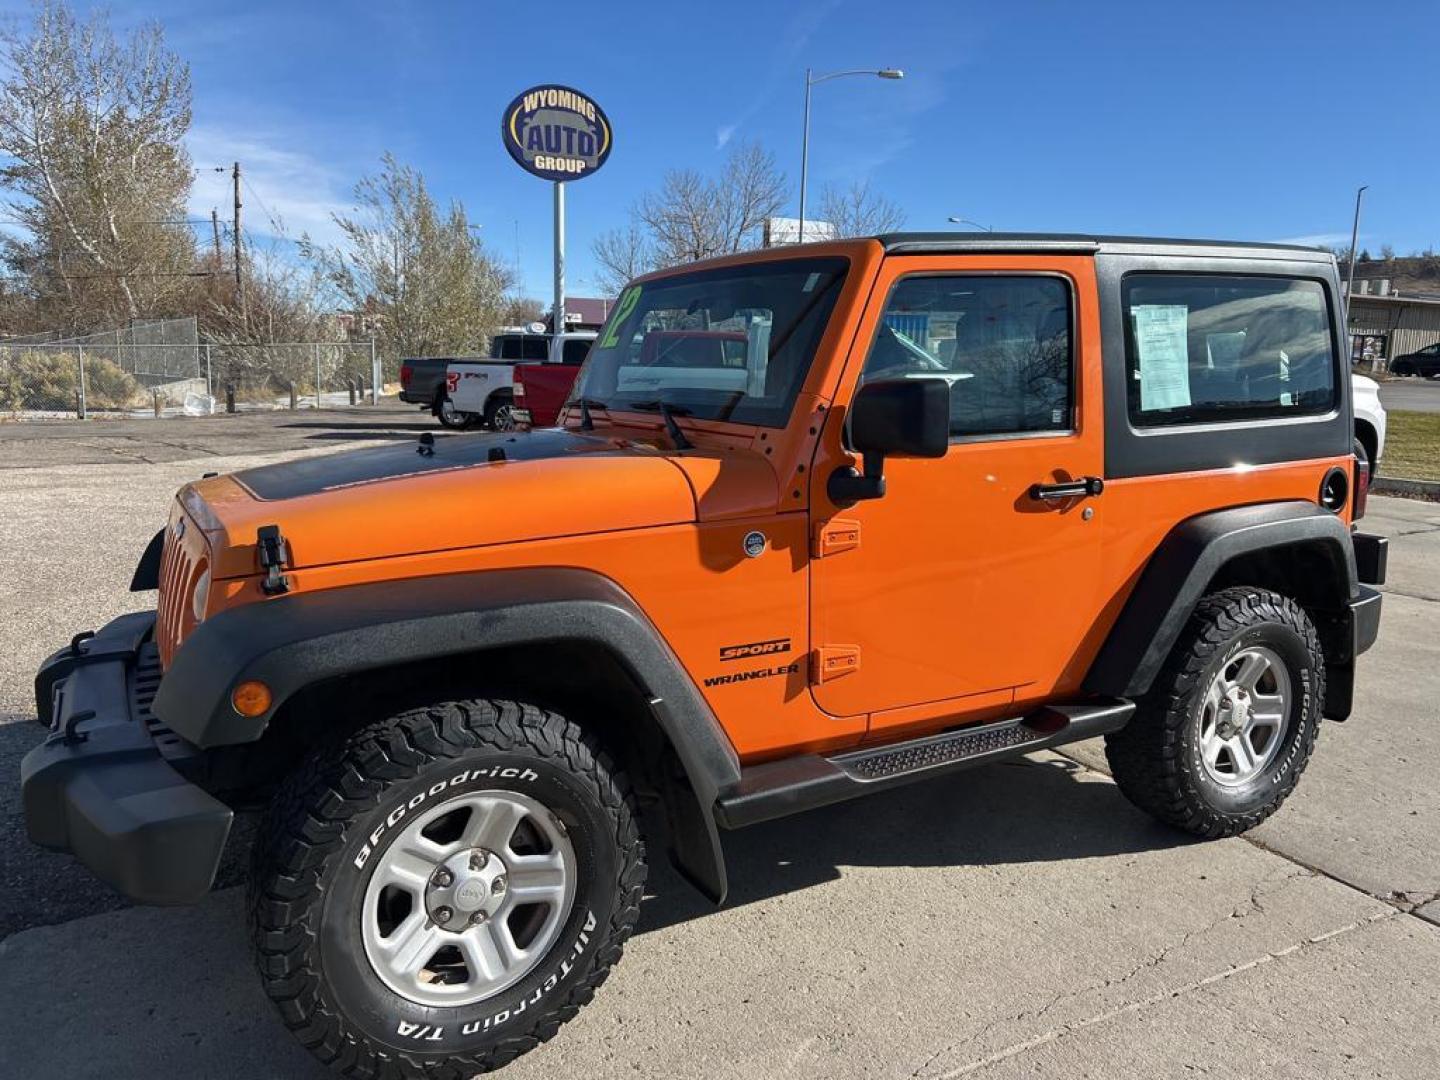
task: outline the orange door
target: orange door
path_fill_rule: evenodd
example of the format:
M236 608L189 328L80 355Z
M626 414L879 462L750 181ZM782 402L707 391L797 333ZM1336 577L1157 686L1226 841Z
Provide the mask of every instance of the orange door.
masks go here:
M1103 462L1096 288L1089 257L933 257L892 257L883 268L846 369L845 387L852 392L857 379L941 377L951 385L951 444L941 460L886 460L884 497L836 508L824 496L826 476L840 462L840 433L828 431L813 474L816 545L812 571L815 660L811 691L819 707L838 717L869 712L871 733L937 726L942 719L1006 710L1012 704L1074 690L1083 674L1083 641L1101 606L1100 547L1104 494L1061 497L1053 486L1100 476Z

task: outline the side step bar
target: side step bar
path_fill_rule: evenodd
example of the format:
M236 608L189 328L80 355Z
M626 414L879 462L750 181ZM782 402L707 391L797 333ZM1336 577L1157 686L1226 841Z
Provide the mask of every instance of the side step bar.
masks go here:
M746 767L735 791L716 800L716 819L727 828L743 827L969 767L1016 758L1032 752L1120 730L1136 709L1131 701L1113 699L1098 703L1047 706L1027 716L962 728L926 737L847 752L833 757L807 755Z

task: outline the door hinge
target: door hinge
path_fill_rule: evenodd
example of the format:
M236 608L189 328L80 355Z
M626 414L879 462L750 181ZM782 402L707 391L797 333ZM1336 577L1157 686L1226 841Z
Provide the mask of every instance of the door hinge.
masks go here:
M836 518L822 524L816 531L813 542L812 555L815 559L822 558L859 547L860 541L860 521Z
M812 655L812 683L822 683L858 671L860 664L860 650L859 646L843 645L826 645L817 647Z

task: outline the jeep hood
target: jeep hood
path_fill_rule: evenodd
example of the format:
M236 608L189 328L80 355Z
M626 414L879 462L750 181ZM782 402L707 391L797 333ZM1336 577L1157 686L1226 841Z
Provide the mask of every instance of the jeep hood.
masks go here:
M208 534L217 578L257 574L256 533L261 526L277 524L290 548L290 566L299 568L504 543L686 523L696 520L696 499L685 469L654 446L631 440L559 430L438 436L428 443L411 441L269 465L200 481L183 489L179 497L194 523Z

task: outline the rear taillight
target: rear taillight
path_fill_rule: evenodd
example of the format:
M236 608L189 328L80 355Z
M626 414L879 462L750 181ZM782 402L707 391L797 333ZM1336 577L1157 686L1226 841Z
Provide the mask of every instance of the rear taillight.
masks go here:
M1371 467L1368 457L1360 447L1355 455L1355 469L1354 496L1352 502L1352 520L1358 520L1365 515L1371 478Z
M513 387L513 397L517 399L525 397L525 390L524 383L517 378Z
M413 367L407 364L403 364L400 369L400 378L402 386L408 388L412 378L413 372Z

